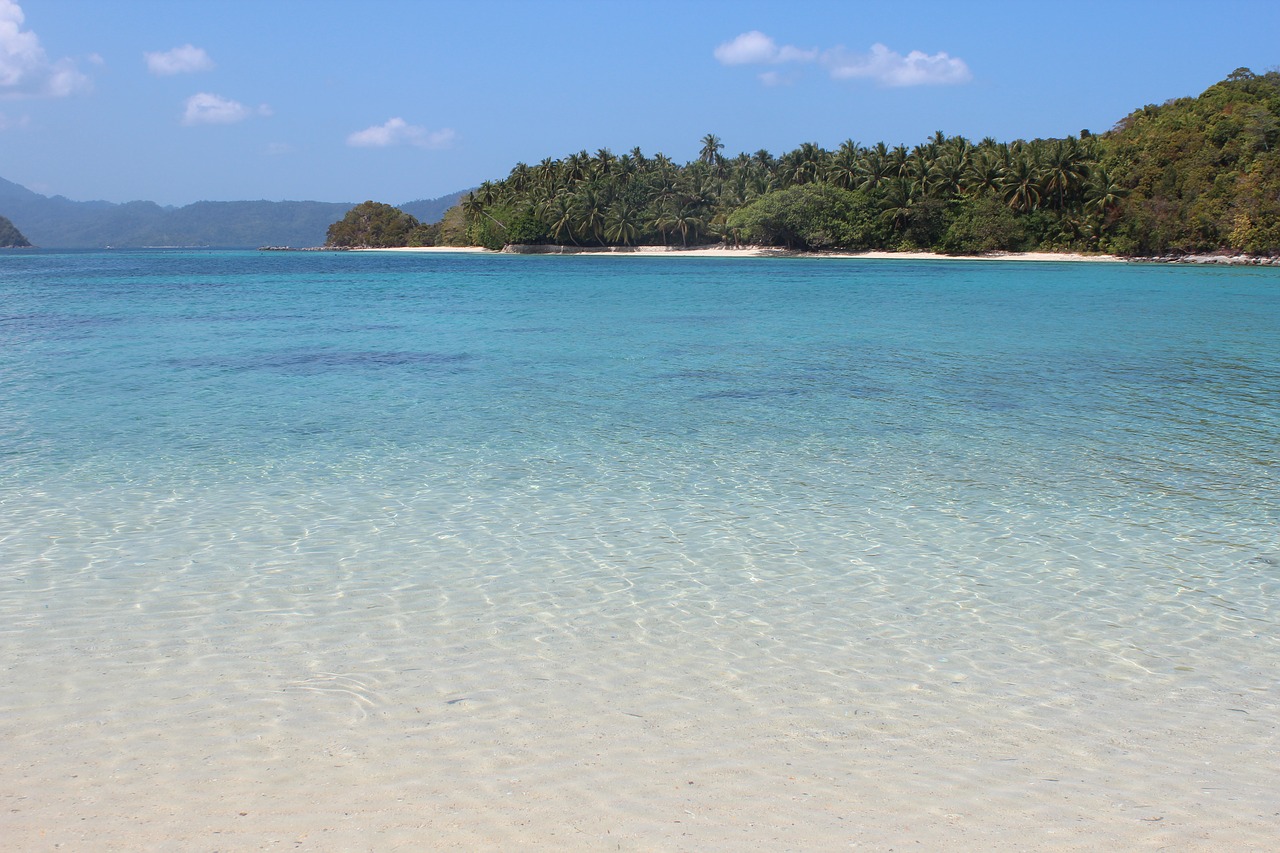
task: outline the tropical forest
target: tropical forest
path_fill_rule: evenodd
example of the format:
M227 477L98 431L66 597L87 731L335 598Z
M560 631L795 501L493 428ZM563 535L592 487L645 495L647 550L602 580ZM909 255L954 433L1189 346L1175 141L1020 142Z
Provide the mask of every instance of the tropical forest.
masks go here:
M1105 133L1006 142L988 138L976 141L939 132L914 146L846 140L832 151L810 142L776 156L767 150L730 154L716 134L703 136L697 158L684 164L636 148L618 155L606 149L516 164L505 178L483 183L438 222L425 224L388 205L366 201L330 227L327 246L477 245L495 249L521 244L588 248L654 246L756 245L803 251L928 250L950 254L979 254L1004 251L1079 251L1134 256L1175 256L1226 251L1257 255L1280 255L1280 71L1256 74L1241 67L1197 97L1180 98L1135 110Z

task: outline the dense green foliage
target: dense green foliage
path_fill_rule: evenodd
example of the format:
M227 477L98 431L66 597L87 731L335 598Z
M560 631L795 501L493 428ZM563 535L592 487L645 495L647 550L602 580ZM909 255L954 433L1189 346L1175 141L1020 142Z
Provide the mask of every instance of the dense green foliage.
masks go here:
M1243 67L1196 98L1179 98L1158 106L1147 106L1123 119L1107 139L1107 157L1117 182L1130 191L1122 219L1116 223L1115 244L1120 250L1140 254L1200 252L1226 247L1255 254L1280 252L1280 73L1273 71L1260 76Z
M0 215L0 248L26 248L31 247L31 243L27 239L13 224L10 220Z
M371 201L366 201L350 209L343 218L329 226L325 246L332 248L383 248L428 245L434 244L434 240L415 217L390 205Z
M447 243L465 242L496 248L512 243L598 246L731 244L750 243L801 249L930 249L951 253L1029 250L1073 250L1145 255L1233 249L1256 253L1280 253L1280 72L1257 75L1243 68L1199 96L1139 109L1106 134L1004 143L990 138L977 142L939 132L917 146L860 145L849 139L832 152L810 142L777 158L765 150L725 158L719 138L705 136L698 159L681 166L662 154L647 156L638 148L619 156L606 149L516 166L504 180L484 183L462 201L467 234L440 238Z

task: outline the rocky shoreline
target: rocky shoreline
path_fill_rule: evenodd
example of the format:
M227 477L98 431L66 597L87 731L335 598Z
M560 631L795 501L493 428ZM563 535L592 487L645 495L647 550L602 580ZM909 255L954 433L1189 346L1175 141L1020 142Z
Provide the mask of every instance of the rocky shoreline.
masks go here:
M1134 262L1238 266L1280 266L1280 257L1272 256L1257 256L1238 254L1214 253L1210 254L1172 255L1149 257L1133 257L1126 259Z

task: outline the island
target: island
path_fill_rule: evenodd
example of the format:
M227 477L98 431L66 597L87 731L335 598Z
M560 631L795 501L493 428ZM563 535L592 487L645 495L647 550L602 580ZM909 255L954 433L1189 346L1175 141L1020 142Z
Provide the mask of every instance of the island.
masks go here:
M685 164L635 148L619 156L607 149L515 165L506 178L484 182L435 223L424 225L396 208L367 201L329 228L329 247L474 246L527 253L750 246L799 253L929 252L950 255L989 255L997 253L1064 253L1158 259L1213 255L1269 264L1280 255L1280 72L1239 68L1197 97L1179 98L1133 111L1102 134L1084 130L1060 138L1002 141L989 137L976 141L939 132L915 146L846 141L831 151L809 141L778 157L766 150L728 156L718 135L704 135L697 158Z

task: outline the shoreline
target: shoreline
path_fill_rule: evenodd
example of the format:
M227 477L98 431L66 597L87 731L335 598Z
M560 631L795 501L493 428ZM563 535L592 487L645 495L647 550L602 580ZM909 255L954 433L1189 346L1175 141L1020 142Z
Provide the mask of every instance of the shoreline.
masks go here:
M1129 257L1098 253L1032 251L1028 252L997 252L979 255L951 255L925 251L898 252L879 250L859 252L811 252L759 246L728 247L720 245L691 248L661 247L632 247L590 248L538 245L534 246L508 246L501 250L492 250L477 246L461 247L409 247L344 249L340 251L364 252L523 255L701 258L737 259L772 258L851 260L905 260L1135 263L1209 266L1280 266L1280 257L1254 256L1239 254L1203 254L1175 256Z
M1041 252L1005 252L982 255L947 255L923 251L913 252L870 251L862 252L807 252L760 246L728 247L718 245L695 248L649 247L619 248L586 248L551 246L509 246L500 251L476 247L407 247L350 249L355 252L424 253L450 253L524 255L647 257L718 258L734 259L763 258L909 260L1106 262L1125 262L1130 259L1112 255L1097 254Z

